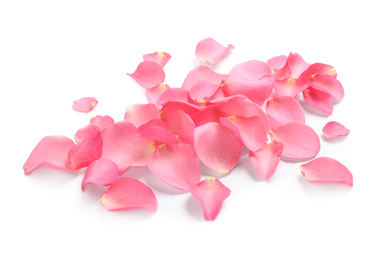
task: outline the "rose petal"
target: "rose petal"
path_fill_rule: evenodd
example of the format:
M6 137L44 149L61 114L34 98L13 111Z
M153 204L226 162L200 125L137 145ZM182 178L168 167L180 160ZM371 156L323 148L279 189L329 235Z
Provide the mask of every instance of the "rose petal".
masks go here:
M178 102L189 103L190 99L189 100L189 95L188 90L180 88L170 88L165 91L162 94L158 99L156 102L156 103L158 106L162 106L166 104L167 102L174 101Z
M292 78L288 78L288 79L279 80L275 80L273 84L274 92L273 96L275 97L286 96L294 97L294 99L297 95L308 87L308 85L297 79Z
M145 93L147 100L150 103L156 104L157 101L162 94L168 89L170 89L170 87L166 84L162 83L153 88L147 89Z
M204 80L208 82L213 84L220 85L227 79L228 75L222 74L217 73L211 69L207 66L203 65L201 65L190 71L183 83L182 88L189 90L192 86L200 81Z
M179 110L184 112L192 118L193 116L199 112L200 108L201 107L197 106L191 104L180 102L175 101L171 101L162 106L160 113L161 117L164 117L166 113L169 114L173 111Z
M75 146L75 144L72 140L67 137L63 136L47 136L42 139L36 146L31 153L24 165L23 168L26 175L30 175L34 171L39 168L48 168L60 170L68 172L76 171L70 163L68 159L68 154L71 148Z
M168 130L164 122L160 119L152 119L144 124L137 128L136 132L136 136L145 138L156 141L160 143L178 143L178 140L175 135Z
M215 106L211 105L210 105L208 106L207 106L203 109L199 111L199 112L192 116L193 121L197 127L198 126L203 125L210 122L214 122L218 123L221 116L228 116L218 110Z
M194 144L195 150L199 158L207 167L220 173L228 173L234 168L238 161L240 157L242 147L239 141L235 135L228 129L216 123L208 123L198 127L194 129Z
M328 115L331 115L334 109L332 97L327 93L322 91L320 91L311 87L310 87L304 91L303 92L303 98L306 103L320 111Z
M214 95L219 88L219 84L214 84L204 80L203 80L196 83L190 88L189 93L191 99L200 103L204 103L204 100Z
M117 181L113 183L111 187L102 194L101 203L104 208L111 211L116 210L144 209L152 211L156 211L158 206L157 200L155 195L150 188L140 181L132 178L126 177L120 177Z
M334 76L326 75L317 75L310 80L309 79L309 84L314 88L318 90L326 92L329 94L338 101L342 100L344 96L344 90L342 85Z
M299 78L304 81L304 80L309 79L317 75L329 75L335 77L337 77L336 69L332 66L325 64L319 63L315 63L311 65L300 75L300 77Z
M311 64L305 62L304 60L299 54L291 52L289 56L288 57L287 63L289 68L291 72L291 77L297 79L298 79L301 74L306 70L308 69Z
M336 160L328 157L320 157L300 166L301 171L303 175L308 182L315 183L334 183L343 184L347 185L351 187L353 186L353 177L351 173L347 168L347 167L342 164Z
M254 152L250 150L249 155L250 161L255 168L260 177L265 181L271 178L275 171L279 162L282 152L284 147L283 144L274 140L273 142L266 144L260 149Z
M171 56L171 55L165 52L153 52L155 53L145 54L143 56L143 60L146 61L151 61L155 62L161 66L163 68L167 63L170 60Z
M124 120L132 123L137 127L147 122L152 119L158 119L159 117L159 111L156 105L154 104L133 104L135 105L126 106L126 112L124 116Z
M105 159L100 159L91 163L87 169L86 170L82 183L82 190L85 191L85 188L88 183L92 183L97 185L100 186L106 186L110 185L116 181L119 176L119 170L116 164L113 162L109 160Z
M283 55L279 56L277 56L272 58L267 61L267 65L269 66L271 70L271 74L273 78L277 80L289 78L291 74L287 61L287 56Z
M292 97L283 96L281 97L274 97L268 101L265 108L268 119L270 123L270 128L274 128L293 121L299 121L305 123L305 115L303 109L299 103L296 99Z
M112 117L108 116L109 115L103 116L98 115L96 116L91 118L89 125L94 125L98 126L101 130L114 123L114 121Z
M215 220L218 215L221 208L223 202L226 198L230 196L231 192L230 189L225 186L217 179L213 177L204 180L197 184L190 187L190 191L193 196L201 203L203 210L204 217L207 221L211 221Z
M351 131L341 124L335 121L330 121L332 122L328 122L323 128L322 131L325 137L325 138L330 139L334 138L348 135L350 132Z
M161 119L165 124L168 130L181 142L191 144L193 145L194 141L193 132L195 128L195 125L191 118L185 113L182 111L178 110L174 110L161 116Z
M138 66L136 70L132 74L126 73L131 77L143 87L147 89L155 87L159 84L163 83L165 79L165 74L161 66L155 62L151 61L142 61Z
M196 57L202 62L205 63L212 64L216 64L221 61L230 50L234 49L234 46L230 44L226 47L225 47L213 39L211 38L207 38L202 40L197 44L195 52Z
M73 109L76 111L80 112L87 113L91 111L95 108L98 103L98 101L93 97L86 97L82 98L73 102Z
M86 139L90 134L93 130L94 129L96 129L100 131L102 130L97 126L95 125L88 125L86 126L81 128L77 130L77 131L74 136L75 141L76 143L80 143Z

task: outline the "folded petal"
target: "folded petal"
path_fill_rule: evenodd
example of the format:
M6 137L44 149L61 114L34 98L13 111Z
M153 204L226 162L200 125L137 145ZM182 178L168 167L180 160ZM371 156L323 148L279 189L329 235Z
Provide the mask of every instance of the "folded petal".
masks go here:
M103 142L103 150L101 158L104 159L108 159L116 163L121 174L125 173L129 168L131 166L137 167L146 166L154 152L155 148L154 141L144 138L136 136L136 127L132 123L124 121L120 121L104 129L101 134Z
M161 119L165 124L168 130L181 142L191 144L193 145L194 141L193 133L195 128L195 124L192 120L187 114L180 110L174 110L162 115Z
M291 77L297 79L298 79L301 74L306 70L309 68L310 64L305 62L304 60L299 54L291 52L288 57L287 63L289 68L291 72Z
M201 203L203 210L204 217L207 221L211 221L215 220L218 215L222 205L223 201L230 196L231 192L229 188L224 185L217 179L213 177L204 180L197 184L190 187L190 191L193 196Z
M124 116L124 120L132 123L137 127L147 122L152 119L158 119L159 117L159 111L156 105L154 104L133 104L135 105L130 105L126 106L126 112Z
M144 124L137 128L136 132L136 136L145 138L156 141L160 143L178 143L178 140L174 134L168 130L164 122L160 119L152 119Z
M157 147L156 151L148 164L149 169L160 178L167 183L180 190L188 190L190 186L194 185L200 181L200 164L198 158L192 145L182 143L180 144L162 144Z
M156 104L156 103L159 98L166 90L170 88L167 84L162 83L156 86L157 87L151 88L146 90L145 95L147 99L148 102L151 103Z
M86 126L81 128L77 130L77 131L74 136L75 142L78 143L79 143L85 140L90 134L93 130L94 129L96 129L100 131L102 130L97 126L95 125L88 125Z
M194 129L194 144L195 150L199 158L207 167L220 173L228 173L234 168L238 161L240 157L242 147L239 141L235 135L227 128L216 123L208 123L198 127Z
M81 187L84 192L85 188L88 183L92 183L97 185L100 186L106 186L110 185L116 181L119 176L119 170L116 164L113 162L107 159L100 159L91 163L88 168L87 168L82 182L82 186Z
M203 80L196 83L190 88L189 93L191 99L200 103L205 103L201 101L203 101L214 95L219 88L220 88L220 84L214 84L204 80Z
M320 149L320 141L319 137L315 131L310 127L301 122L291 122L276 128L271 129L270 133L271 139L276 140L284 144L284 148L282 154L285 157L290 159L301 160L309 159L315 157L318 153Z
M171 56L171 55L165 52L153 52L155 53L145 54L143 56L143 60L146 61L151 61L155 62L161 66L163 68L167 63L170 60Z
M303 98L306 103L320 111L328 115L332 114L334 108L333 104L333 100L331 96L327 93L323 91L320 91L311 87L310 87L304 91L303 92Z
M213 84L220 85L227 79L228 75L222 74L217 73L211 69L207 66L203 65L201 65L190 71L183 83L182 88L189 90L192 86L193 85L199 82L204 80L208 82Z
M277 97L284 96L296 97L297 95L308 87L308 85L297 79L291 78L286 78L288 79L276 80L275 80L273 84L274 92L273 96Z
M82 98L73 102L73 109L76 111L86 113L91 111L95 108L98 103L98 101L93 97L85 97L83 98Z
M309 79L317 75L329 75L335 77L337 77L336 69L332 66L325 64L319 63L315 63L313 64L312 64L301 74L299 78L304 81L304 80Z
M215 64L222 60L225 56L230 50L234 49L234 46L230 44L226 47L225 47L213 39L211 38L207 38L202 40L197 44L195 52L196 57L202 62L205 63L211 64Z
M335 99L338 101L342 100L344 96L344 90L342 85L334 76L328 75L316 75L309 80L309 84L314 88L320 91L323 91L329 94Z
M325 137L325 138L330 139L342 136L345 136L349 134L350 132L351 131L341 124L335 121L330 121L332 122L328 122L323 128L322 131Z
M265 108L268 119L270 123L270 128L274 128L293 121L299 121L305 123L305 115L303 110L300 104L295 98L286 96L280 97L274 97L268 101Z
M188 90L181 88L170 88L165 91L162 94L158 99L156 102L156 103L158 106L162 106L168 102L173 101L180 102L189 103L190 99L189 100L189 95Z
M348 168L336 160L328 157L320 157L300 166L301 171L303 175L308 182L315 183L334 183L343 184L347 185L351 187L353 186L353 177L351 173Z
M114 121L112 117L108 116L109 115L103 116L98 115L96 116L91 118L89 125L94 125L98 126L101 130L114 123Z
M101 199L101 203L104 208L108 210L113 211L136 209L146 209L152 211L156 211L158 206L157 200L155 195L151 188L150 188L140 181L139 180L127 177L121 177L115 182L111 185L109 189L104 192Z
M95 127L84 140L75 146L70 149L68 156L70 162L75 169L80 169L89 165L94 161L100 158L102 153L102 146L103 144L100 131Z
M75 144L70 138L63 136L47 136L42 139L36 146L31 153L24 165L23 168L26 175L30 175L34 171L39 168L48 168L60 170L68 172L76 171L70 163L68 158L68 154L71 149Z
M147 89L155 87L160 84L164 82L165 78L165 74L161 66L155 62L151 61L142 61L138 66L135 72L131 73L132 74L126 73L131 77L143 87Z
M218 110L215 106L211 105L210 105L208 106L207 106L203 109L199 111L194 116L193 114L192 119L196 126L198 126L203 125L210 122L214 122L218 123L221 116L228 116Z
M277 56L272 58L267 61L267 65L269 66L271 70L271 74L273 78L277 80L289 78L291 74L287 61L287 56L283 55L279 56Z
M284 148L283 144L274 140L273 142L265 144L264 146L255 152L251 151L249 153L249 157L250 161L255 168L260 177L265 181L271 178L275 171L279 162L283 149Z

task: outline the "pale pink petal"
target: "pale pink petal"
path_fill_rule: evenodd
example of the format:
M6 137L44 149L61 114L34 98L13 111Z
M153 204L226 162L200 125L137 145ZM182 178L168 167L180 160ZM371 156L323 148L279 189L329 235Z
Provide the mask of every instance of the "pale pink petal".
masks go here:
M149 169L160 178L167 183L180 190L188 190L190 186L194 185L200 181L200 164L198 158L192 145L182 143L180 144L162 144L158 146L154 155L151 159L148 164Z
M165 91L162 94L158 99L156 102L156 103L158 106L162 106L166 104L168 102L174 101L178 102L189 103L190 101L188 90L181 88L170 88Z
M89 125L94 125L98 126L101 130L114 123L114 121L112 117L108 116L109 115L103 116L98 115L96 116L91 118Z
M155 62L151 61L142 61L138 66L135 72L131 73L132 74L126 73L131 77L143 87L147 89L155 87L160 84L164 82L165 78L165 74L161 66Z
M151 61L155 62L161 66L163 68L167 63L170 60L171 56L171 55L165 52L153 52L155 53L145 54L143 56L143 60L146 61Z
M265 108L268 119L270 123L270 128L274 128L293 121L299 121L305 123L305 115L303 110L300 104L295 98L286 96L280 97L274 97L268 101Z
M197 184L190 187L190 191L193 196L201 203L203 210L204 217L207 221L211 221L215 220L219 213L222 205L223 201L230 196L231 192L229 188L224 185L217 179L213 177L204 180Z
M100 158L102 153L102 146L103 144L100 131L96 128L94 128L83 141L78 144L70 149L68 156L70 162L75 169L80 169L89 165L94 161Z
M311 65L300 75L300 77L299 78L304 81L307 79L309 79L317 75L329 75L335 77L337 77L336 69L332 66L325 64L319 63L315 63Z
M334 76L328 75L316 75L309 80L309 84L314 88L320 91L322 91L326 92L332 96L332 97L338 101L342 100L344 96L344 90L342 85Z
M308 182L315 183L335 183L347 185L351 187L353 186L353 177L351 173L348 168L336 160L328 157L320 157L300 166L301 171L303 175Z
M297 79L291 78L287 78L289 79L275 80L273 84L274 92L273 96L277 97L281 96L285 96L296 97L297 95L308 87L308 85Z
M133 104L135 105L130 105L126 106L126 112L124 116L124 120L132 123L137 127L147 122L152 119L158 119L159 117L159 111L156 105L154 104Z
M137 128L136 132L136 136L145 138L156 141L160 143L178 143L178 140L175 135L168 130L164 122L160 119L152 119L144 124Z
M265 144L262 148L254 152L250 151L249 155L250 161L255 168L259 176L265 181L271 178L275 171L279 162L282 152L284 147L283 144L274 140L273 142Z
M101 203L104 208L111 211L121 210L142 209L146 209L152 211L156 211L158 206L157 200L155 195L151 188L150 188L140 181L139 180L127 177L121 177L115 182L102 194Z
M190 88L189 93L191 99L200 103L204 103L205 100L210 97L214 95L219 88L221 86L218 84L214 84L204 80L203 80L196 83Z
M291 122L276 128L271 129L270 134L271 138L280 142L284 144L284 149L281 155L289 159L302 160L309 159L315 157L318 153L320 149L320 141L319 137L315 131L310 127L301 122Z
M75 146L75 144L72 140L67 137L63 136L47 136L42 139L36 146L31 153L24 165L23 168L26 175L30 175L34 171L39 168L48 168L60 170L68 172L76 171L70 163L68 159L68 154L71 148Z
M86 126L81 128L77 130L77 131L74 136L75 142L78 143L79 143L85 140L93 130L94 129L96 129L100 131L102 130L97 126L95 125L88 125Z
M341 124L335 121L330 121L332 122L328 122L323 128L322 131L325 137L325 138L330 139L334 138L348 135L350 132L351 131Z
M209 82L213 84L220 85L227 79L228 75L222 74L217 73L211 69L207 66L203 65L201 65L190 71L183 83L182 88L189 90L192 86L193 85L199 82L204 80Z
M110 185L116 181L119 176L119 170L116 164L113 162L107 159L100 159L91 163L88 168L87 168L82 182L82 186L81 187L84 192L85 188L88 183L92 183L97 185L100 186L106 186Z
M150 103L156 104L157 101L162 94L168 89L170 89L170 87L166 84L162 83L153 88L147 89L145 93L147 100Z
M202 62L205 63L211 64L215 64L221 61L230 50L234 49L234 46L230 44L226 47L225 47L213 39L211 38L207 38L202 40L197 44L195 52L196 57Z
M168 130L181 142L191 144L193 145L194 141L193 134L194 128L195 130L195 125L191 118L185 113L182 111L178 110L174 110L161 116L161 119L165 124Z
M283 55L279 56L277 56L272 58L267 61L267 65L269 66L271 70L271 74L274 79L285 79L290 77L291 73L287 61L287 56Z
M194 129L194 144L195 150L199 158L207 167L220 173L228 173L234 168L238 161L240 157L242 147L239 141L235 135L227 128L216 123L208 123L198 127Z
M305 62L304 60L299 54L291 52L289 56L288 57L287 63L289 68L291 72L291 77L297 79L298 79L301 74L306 70L309 68L310 64Z
M101 134L103 142L103 146L102 159L108 159L116 163L119 168L121 174L125 173L129 168L131 166L137 167L146 166L154 152L155 148L154 141L144 138L136 137L136 127L132 123L124 121L120 121L104 129Z
M327 93L322 91L317 90L311 87L310 87L304 91L303 92L303 98L306 103L320 111L328 115L332 114L334 108L333 104L333 100L331 96Z
M93 97L86 97L82 98L73 102L73 109L76 111L80 112L87 113L91 111L95 108L98 103L98 101Z

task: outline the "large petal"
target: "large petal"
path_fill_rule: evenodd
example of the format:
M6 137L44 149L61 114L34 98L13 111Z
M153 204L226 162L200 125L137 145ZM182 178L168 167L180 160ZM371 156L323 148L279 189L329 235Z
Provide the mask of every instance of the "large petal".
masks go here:
M126 106L126 112L124 116L124 120L125 120L132 123L137 127L147 122L152 119L156 119L159 118L159 111L156 105L154 104L133 104L135 105Z
M173 101L180 102L189 103L190 99L189 100L189 95L188 90L181 88L170 88L165 91L162 94L158 99L156 102L156 103L158 106L162 106L168 102Z
M161 66L155 62L151 61L142 61L138 66L134 73L130 73L132 74L126 73L131 77L143 87L147 89L155 87L159 84L163 83L165 79L165 74Z
M351 187L353 186L353 177L351 173L348 168L336 160L328 157L320 157L300 166L301 171L306 180L312 183L334 183L343 184L347 185Z
M205 63L211 64L215 64L221 61L224 57L230 50L234 49L234 46L230 44L226 47L225 47L213 39L211 38L207 38L202 40L197 44L195 52L196 57L202 62Z
M150 188L140 181L139 180L127 177L120 177L117 181L113 183L111 187L102 194L101 203L105 209L112 211L120 210L141 209L146 209L152 211L156 211L158 206L157 200L155 195L151 188Z
M327 64L319 63L315 63L311 65L299 76L299 80L300 79L304 81L307 79L311 79L313 77L317 75L331 75L329 76L337 77L336 69L332 66Z
M91 163L87 169L86 170L82 183L82 190L85 191L85 188L88 183L92 183L97 185L100 186L106 186L110 185L116 181L119 176L119 170L116 164L113 162L107 159L100 159Z
M304 91L303 92L303 98L306 103L320 111L328 115L332 114L334 108L333 104L333 100L331 96L327 93L323 91L320 91L311 87L310 87Z
M196 83L190 88L189 93L191 99L200 103L204 103L207 99L214 95L219 88L220 88L220 84L214 84L204 80L203 80Z
M284 147L282 154L285 157L290 159L301 160L309 159L315 157L318 153L320 149L320 141L319 137L315 131L310 127L301 122L291 122L276 128L271 129L270 134L271 138L280 142L283 143Z
M342 100L344 96L344 90L342 85L334 76L328 75L316 75L316 76L312 78L309 82L310 85L314 88L318 90L323 91L329 94L335 99L338 101Z
M93 97L86 97L82 98L73 102L73 109L76 111L80 112L87 113L91 111L95 108L98 103L98 101Z
M171 55L165 52L153 52L155 53L144 54L143 56L143 60L146 61L152 61L157 63L158 64L163 68L167 63L170 60L171 56Z
M156 86L157 87L151 88L146 90L145 95L147 99L148 102L151 103L156 104L157 101L162 94L168 89L171 87L166 84L162 83Z
M227 128L216 123L208 123L198 127L194 129L194 144L195 150L200 160L208 167L220 173L228 173L234 168L238 161L240 157L242 147L239 141L235 135Z
M211 221L215 220L218 215L221 208L223 202L226 198L230 196L231 192L229 188L224 185L217 179L213 177L204 180L197 184L190 187L190 191L193 196L201 203L203 210L204 217L207 221Z
M76 171L70 163L68 159L68 154L71 148L75 146L75 144L70 138L63 136L47 136L42 139L36 146L31 153L24 165L23 168L26 175L30 175L34 171L39 168L48 168L60 170L70 172Z
M279 162L282 152L284 147L283 144L274 140L273 142L266 144L260 149L254 152L250 151L249 155L250 161L255 168L259 176L265 181L271 178L275 171Z
M170 101L163 105L160 111L161 118L165 116L165 114L169 114L173 112L172 111L180 110L184 112L192 118L195 115L199 112L201 107L186 103L182 102L174 101Z
M284 96L296 97L297 95L308 87L308 85L297 79L291 78L287 78L289 79L275 80L273 84L274 92L273 96L277 97Z
M148 164L149 169L161 179L174 187L181 190L188 190L190 186L199 182L200 180L200 164L198 158L192 145L181 143L183 144L162 144L158 146L154 155L151 159Z
M156 141L160 143L178 143L178 141L176 137L173 133L168 130L164 122L160 119L152 119L144 124L137 128L136 135L136 136L141 137L148 138L148 139Z
M204 80L213 84L220 85L227 79L228 75L222 74L217 73L211 69L207 66L203 65L201 65L190 71L183 83L182 88L189 90L192 86L200 81Z
M330 121L323 127L322 131L325 138L330 139L342 136L345 136L349 134L350 132L351 131L341 124L335 121Z
M265 108L267 116L269 120L270 124L270 128L274 128L293 121L299 121L305 123L305 115L303 110L300 104L295 98L286 96L280 97L274 97L268 101Z
M90 134L93 130L94 129L96 129L100 131L102 130L97 126L95 125L88 125L86 126L81 128L77 130L77 131L74 136L75 141L76 143L80 143L86 139Z
M208 106L207 106L203 109L199 111L199 112L192 116L193 121L197 127L198 126L203 125L210 122L214 122L218 123L221 116L228 116L218 110L215 106L211 105L210 105Z
M176 138L181 142L187 143L193 145L194 141L193 132L195 128L195 124L192 120L187 114L180 110L173 110L173 111L166 113L162 115L161 119L165 124L168 130L175 135Z

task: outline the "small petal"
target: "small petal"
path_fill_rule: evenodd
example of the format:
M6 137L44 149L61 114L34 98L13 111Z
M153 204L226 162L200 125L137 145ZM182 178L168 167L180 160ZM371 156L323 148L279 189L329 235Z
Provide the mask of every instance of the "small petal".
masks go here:
M217 73L211 69L207 66L203 65L201 65L190 71L183 83L182 88L189 90L192 86L200 81L204 80L208 82L213 84L220 85L227 79L228 75L222 74Z
M274 97L268 101L265 108L268 119L270 123L270 128L275 128L290 122L295 121L299 121L305 123L305 115L303 110L300 104L295 98L286 96L280 97Z
M323 128L322 131L325 137L325 138L330 139L334 138L348 135L350 132L351 131L341 124L335 121L330 121L332 122L328 122Z
M91 118L89 125L94 125L98 126L101 130L114 123L114 121L112 117L105 115L107 116L102 116L98 115L96 116Z
M191 118L185 113L182 111L178 110L174 110L169 113L164 113L166 114L162 115L161 119L165 124L168 130L181 142L191 144L193 145L194 141L193 132L195 128L195 125Z
M34 171L39 168L48 168L60 170L68 172L76 171L70 163L68 158L68 154L71 148L75 146L75 144L72 140L67 137L63 136L47 136L42 139L35 147L25 163L23 167L24 171L26 175L30 175Z
M110 185L116 181L119 176L119 170L116 164L113 162L109 160L105 159L100 159L91 163L87 169L86 170L82 183L82 190L85 191L85 187L88 183L92 183L97 185L100 186L106 186Z
M137 128L136 132L136 136L145 138L156 141L160 143L178 143L178 141L175 135L168 130L164 122L160 119L153 119Z
M331 115L334 109L332 97L327 93L322 91L320 91L311 87L310 87L304 91L303 92L303 98L306 103L327 115Z
M317 75L310 80L309 79L309 84L314 88L320 91L323 91L329 94L335 99L338 101L342 100L344 96L344 90L342 85L334 76L326 75Z
M145 93L147 100L150 103L156 104L157 101L162 94L168 89L170 89L170 87L166 84L162 83L153 88L147 89Z
M336 160L328 157L320 157L300 166L301 171L303 175L308 182L315 183L335 183L347 185L351 187L353 186L353 177L351 173L347 168L347 167L342 164Z
M192 100L197 101L204 100L214 95L219 88L220 87L219 84L214 84L204 80L198 82L193 85L192 86L189 91L189 94Z
M337 77L336 69L332 66L325 64L319 63L315 63L311 65L298 77L302 80L309 79L317 75L329 75L335 77Z
M155 62L151 61L142 61L138 66L136 70L136 71L131 74L127 73L127 74L140 84L143 87L147 89L155 87L160 84L164 82L165 78L165 74L161 66Z
M151 188L150 188L140 181L139 180L127 177L120 177L117 181L113 183L111 187L102 194L101 203L104 208L111 211L118 210L142 209L146 209L152 211L156 211L158 206L157 200L155 195Z
M165 52L153 52L155 53L145 54L143 56L143 60L146 61L152 61L157 63L158 64L163 68L171 58L171 55Z
M154 104L133 104L135 105L130 105L126 106L126 112L124 116L124 120L132 123L137 127L147 122L152 119L158 119L159 117L159 112L157 106Z
M224 185L217 179L213 177L204 180L197 184L190 187L190 191L193 196L201 203L203 210L204 217L207 221L211 221L215 220L218 215L222 205L223 201L230 196L231 192L229 188Z
M82 98L73 102L73 109L76 111L80 112L87 113L91 111L95 108L98 103L98 101L93 97L86 97Z
M250 161L257 171L260 177L265 181L271 178L275 171L279 162L282 152L284 147L283 144L275 140L271 143L265 144L262 148L254 152L250 151L249 155Z
M207 38L202 40L197 44L195 52L196 57L202 62L205 63L212 64L216 64L221 61L230 50L234 49L234 46L230 44L226 47L225 47L213 39L211 38Z
M242 147L239 141L235 135L227 128L216 123L208 123L198 127L194 129L194 144L195 150L200 159L207 167L220 173L228 173L234 168L238 161L240 157Z
M97 126L95 125L88 125L86 126L81 128L77 130L76 135L75 133L74 138L76 143L80 143L86 139L90 134L93 130L94 129L96 129L100 131L102 130Z
M181 88L170 88L165 91L162 94L158 99L156 102L156 103L158 106L162 106L166 104L167 102L174 101L178 102L189 103L190 99L189 100L189 95L188 90Z

